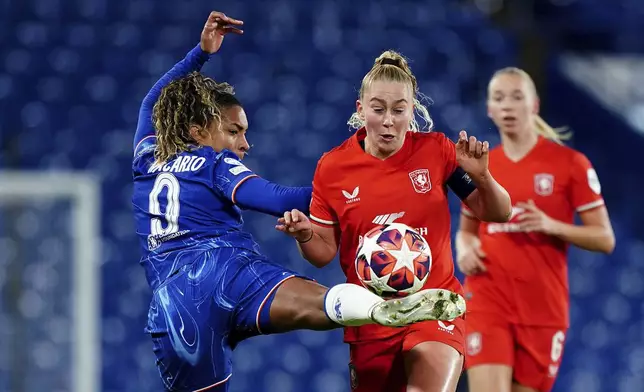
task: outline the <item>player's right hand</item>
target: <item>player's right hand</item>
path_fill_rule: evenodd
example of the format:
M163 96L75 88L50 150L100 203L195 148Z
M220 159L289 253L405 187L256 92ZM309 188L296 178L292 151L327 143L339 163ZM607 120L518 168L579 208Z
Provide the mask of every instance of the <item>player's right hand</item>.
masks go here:
M243 34L244 31L234 26L239 26L243 25L243 21L234 19L227 16L223 12L213 11L210 14L205 24L201 34L200 46L203 51L210 54L217 52L220 48L223 42L225 35L229 33L239 34Z
M296 209L290 211L286 211L282 217L278 219L278 223L275 227L277 230L285 233L293 237L300 242L309 240L313 234L312 225L308 217L303 213Z
M483 261L486 256L485 252L481 249L480 244L475 245L477 246L472 246L457 257L457 264L460 271L467 276L475 275L488 271Z

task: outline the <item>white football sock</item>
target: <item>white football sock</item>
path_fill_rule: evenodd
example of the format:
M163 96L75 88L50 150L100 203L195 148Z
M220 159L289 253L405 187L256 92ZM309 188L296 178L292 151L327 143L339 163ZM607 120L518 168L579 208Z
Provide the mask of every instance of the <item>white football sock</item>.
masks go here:
M362 286L354 284L345 283L331 287L325 296L325 310L328 317L334 322L344 326L358 326L375 323L371 317L372 310L375 305L384 301L383 299Z

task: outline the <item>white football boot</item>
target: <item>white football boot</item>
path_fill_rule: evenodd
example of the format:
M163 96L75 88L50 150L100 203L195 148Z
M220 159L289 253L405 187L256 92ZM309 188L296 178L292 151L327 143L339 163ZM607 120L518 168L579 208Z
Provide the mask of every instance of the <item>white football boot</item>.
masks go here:
M465 314L466 308L465 299L460 295L451 291L442 289L425 289L405 297L386 300L375 305L371 311L371 316L372 320L381 325L395 327L405 326L416 322L432 320L450 321Z

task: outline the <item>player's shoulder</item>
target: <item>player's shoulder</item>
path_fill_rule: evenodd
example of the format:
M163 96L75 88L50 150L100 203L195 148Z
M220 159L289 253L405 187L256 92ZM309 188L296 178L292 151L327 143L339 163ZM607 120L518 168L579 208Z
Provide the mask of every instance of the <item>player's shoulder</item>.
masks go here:
M344 140L341 144L322 154L318 161L317 168L318 171L324 170L325 171L336 169L350 157L355 154L355 150L352 148L355 141L355 135Z
M156 144L155 142L156 138L151 138L146 141L145 139L136 146L134 150L134 154L132 162L132 170L135 177L142 174L146 174L149 168L154 165L155 161L155 156ZM147 142L143 145L142 142Z
M543 147L541 150L542 157L547 158L554 156L556 156L559 162L566 162L569 164L579 164L586 165L589 161L585 154L574 148L564 144L551 140L547 139L543 141Z
M204 153L212 163L226 163L236 165L240 165L241 163L240 158L236 154L229 150L225 149L218 152L210 148L206 148L208 150L204 149Z
M407 137L411 140L413 155L426 158L433 157L440 157L440 159L433 159L436 163L443 162L443 159L447 156L451 156L456 147L454 143L445 132L434 130L430 132L408 132Z
M442 146L447 145L453 143L449 137L443 132L434 130L430 132L409 132L408 135L416 145L425 146L434 146L438 145Z

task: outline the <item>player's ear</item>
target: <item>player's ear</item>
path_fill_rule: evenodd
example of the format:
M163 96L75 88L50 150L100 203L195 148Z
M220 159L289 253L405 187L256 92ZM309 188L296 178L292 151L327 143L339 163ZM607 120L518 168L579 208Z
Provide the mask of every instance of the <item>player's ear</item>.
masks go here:
M358 99L356 102L356 111L358 114L359 118L363 121L365 120L364 109L362 104L360 100Z
M196 125L191 125L189 129L190 136L191 136L193 140L200 144L203 144L203 142L207 137L207 132L203 127Z
M532 111L533 114L538 114L540 109L540 100L537 96L534 100Z

